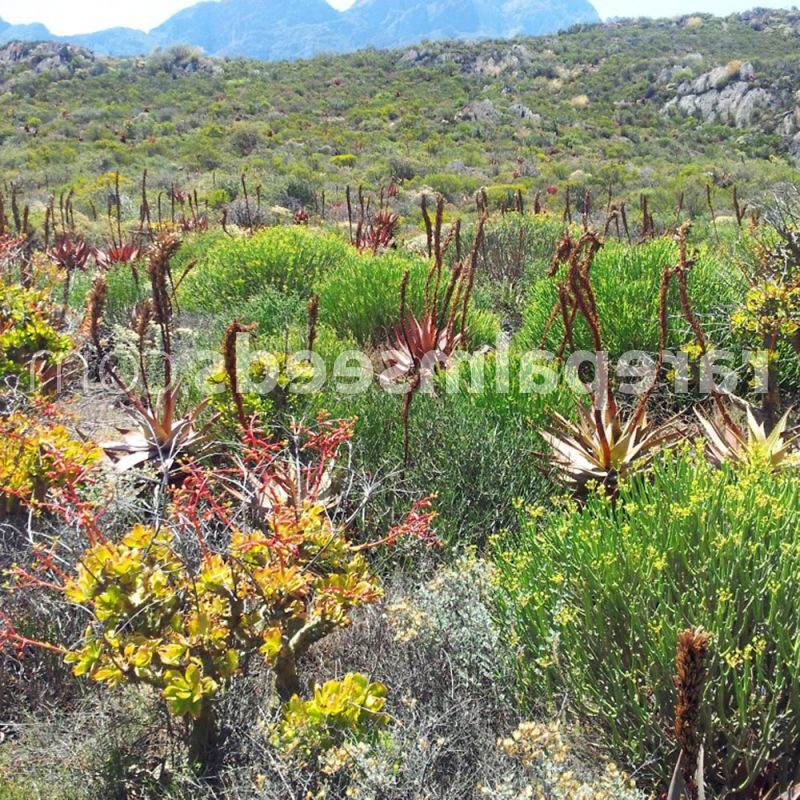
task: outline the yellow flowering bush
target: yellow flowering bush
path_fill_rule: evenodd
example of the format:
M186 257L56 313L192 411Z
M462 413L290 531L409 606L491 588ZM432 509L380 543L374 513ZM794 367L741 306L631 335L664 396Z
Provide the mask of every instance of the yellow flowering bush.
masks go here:
M764 337L776 335L792 337L800 328L800 288L786 285L776 281L769 280L757 284L749 289L744 305L734 311L731 317L733 329L742 333L755 334Z
M674 719L674 652L677 633L693 625L714 632L714 646L705 693L706 775L711 789L744 790L765 773L773 783L789 785L800 777L800 693L796 678L800 617L786 611L795 607L800 585L800 487L796 479L755 464L715 469L694 450L672 459L657 461L651 473L624 481L615 507L601 494L591 494L582 508L574 504L528 521L520 535L497 544L496 594L498 613L507 638L518 654L517 670L526 700L531 708L545 696L555 705L567 697L574 711L604 728L614 757L631 768L658 761L650 777L663 780L663 766L677 748L665 734Z
M314 643L336 628L348 625L351 609L377 600L382 594L363 557L325 517L320 507L311 506L298 513L281 513L269 533L234 531L225 553L206 553L194 570L181 555L179 542L167 526L157 530L137 525L118 542L100 542L85 552L74 575L63 588L68 600L92 610L92 620L80 645L65 654L76 675L114 686L122 683L143 684L159 689L173 715L192 719L199 738L208 737L215 697L238 670L242 659L257 654L275 671L278 691L287 700L299 690L297 659ZM202 760L205 741L197 740L194 756Z

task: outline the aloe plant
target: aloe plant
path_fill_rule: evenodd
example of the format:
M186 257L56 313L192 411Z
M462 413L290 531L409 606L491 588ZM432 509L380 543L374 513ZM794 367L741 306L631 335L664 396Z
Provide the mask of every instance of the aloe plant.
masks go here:
M188 455L197 456L209 441L208 433L218 415L212 417L202 425L197 421L208 404L206 399L179 418L175 414L180 384L174 386L164 390L158 403L143 402L135 398L129 414L137 424L137 428L118 428L121 439L100 444L101 448L114 463L117 470L123 472L149 463L157 465L165 473L172 473L178 461Z
M676 439L678 435L669 422L659 425L652 423L643 407L625 420L614 406L608 403L600 410L577 401L578 421L573 423L557 413L552 416L558 428L550 431L539 431L552 450L552 463L562 483L582 494L588 483L594 480L615 492L619 478L624 478L634 468L641 468L654 458L664 446Z
M748 404L746 408L746 427L743 431L729 416L718 419L706 415L697 408L695 412L706 440L706 453L710 462L716 466L729 462L740 464L756 462L764 464L775 470L783 469L800 465L800 455L796 446L800 435L787 433L790 408L768 432L766 421L758 421L753 407Z

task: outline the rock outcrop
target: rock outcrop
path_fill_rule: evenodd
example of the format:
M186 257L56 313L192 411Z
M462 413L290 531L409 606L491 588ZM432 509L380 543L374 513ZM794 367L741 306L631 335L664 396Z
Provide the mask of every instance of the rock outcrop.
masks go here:
M768 82L760 82L753 63L734 61L725 66L717 66L693 79L681 82L677 88L676 95L665 104L662 111L666 113L681 113L697 117L704 122L713 122L731 125L740 128L758 127L765 131L781 136L793 156L800 157L800 91L793 94ZM666 85L676 76L685 71L681 66L661 71L658 82Z
M718 66L691 81L685 81L679 85L676 96L665 105L665 111L675 108L684 113L698 116L705 122L719 122L741 128L752 126L767 112L774 111L780 106L778 97L768 89L756 85L754 66L749 62L732 62L726 66Z

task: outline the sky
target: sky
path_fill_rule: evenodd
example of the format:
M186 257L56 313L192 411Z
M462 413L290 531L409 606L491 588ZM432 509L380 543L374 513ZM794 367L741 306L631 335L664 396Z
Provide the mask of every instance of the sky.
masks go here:
M193 4L197 0L136 0L132 2L114 2L103 0L0 0L0 18L12 23L43 22L54 34L63 35L89 32L116 26L123 26L149 30L161 23L178 10ZM668 16L701 11L719 14L727 14L758 6L787 8L797 4L798 0L682 0L665 0L644 9L640 0L593 0L601 17L653 15ZM352 4L353 0L327 0L336 7L345 8Z

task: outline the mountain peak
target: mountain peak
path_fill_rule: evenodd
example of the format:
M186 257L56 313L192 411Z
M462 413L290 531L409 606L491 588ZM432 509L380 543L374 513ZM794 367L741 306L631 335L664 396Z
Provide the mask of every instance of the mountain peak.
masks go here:
M426 39L501 38L554 32L577 23L599 22L599 15L588 0L359 0L346 11L338 11L324 0L206 0L180 11L148 33L122 28L68 37L55 37L42 25L12 25L0 20L0 43L16 39L67 41L91 48L102 55L133 55L178 45L189 45L200 48L209 56L242 56L270 60L288 60L312 56L322 52L343 52L370 46L388 48L414 44Z

